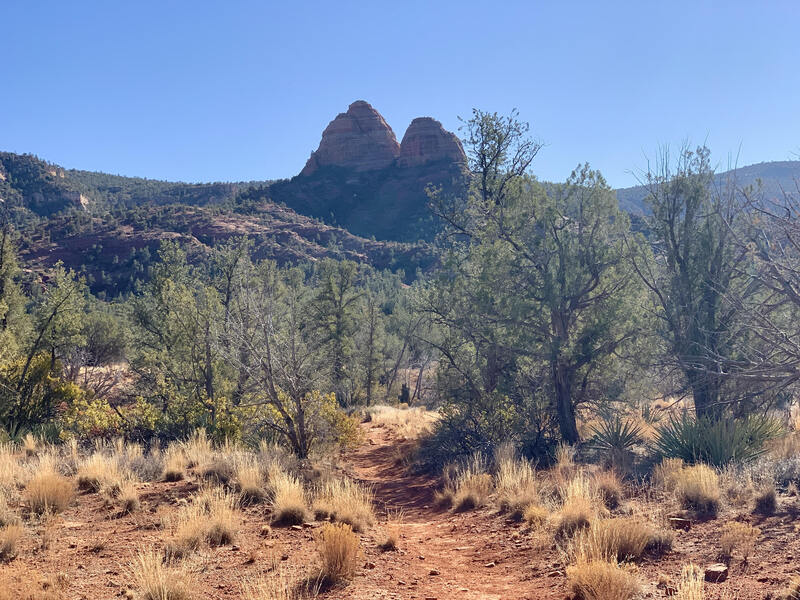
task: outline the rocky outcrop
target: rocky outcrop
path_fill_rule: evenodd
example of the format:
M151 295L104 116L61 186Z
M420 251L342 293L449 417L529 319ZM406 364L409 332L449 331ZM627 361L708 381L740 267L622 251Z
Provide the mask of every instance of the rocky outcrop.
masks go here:
M400 146L400 156L397 164L402 167L413 167L439 161L445 161L462 164L466 163L466 157L457 136L443 128L440 122L430 117L420 117L414 119L406 131Z
M392 165L400 154L400 147L393 131L383 118L369 103L359 100L351 104L346 113L340 113L325 129L318 149L312 153L300 175L306 176L311 175L322 167L331 166L340 167L357 171L365 171L382 169Z

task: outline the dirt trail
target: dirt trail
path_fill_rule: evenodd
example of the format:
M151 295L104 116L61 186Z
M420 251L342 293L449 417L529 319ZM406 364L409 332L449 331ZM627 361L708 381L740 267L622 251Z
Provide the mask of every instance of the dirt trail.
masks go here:
M439 599L523 599L564 598L563 583L549 579L534 581L535 569L532 565L530 541L519 526L510 524L497 517L487 518L487 510L461 514L454 514L434 508L433 501L436 480L412 473L396 463L398 442L390 428L366 425L367 442L348 457L351 475L372 487L378 507L389 511L402 510L403 516L399 552L382 554L375 573L367 576L368 584L362 596L360 591L348 597L368 598L385 597Z

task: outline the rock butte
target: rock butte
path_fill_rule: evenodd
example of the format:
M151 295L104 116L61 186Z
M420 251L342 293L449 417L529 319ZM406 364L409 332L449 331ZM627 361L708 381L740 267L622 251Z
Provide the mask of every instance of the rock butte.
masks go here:
M402 139L402 143L398 145L394 132L378 111L365 101L359 100L351 104L346 113L340 113L325 129L318 149L312 153L300 175L305 176L311 175L322 167L333 166L359 171L371 171L383 169L395 165L401 167L414 167L438 161L447 161L453 163L466 163L466 157L457 136L443 128L440 122L430 117L420 117L413 120Z

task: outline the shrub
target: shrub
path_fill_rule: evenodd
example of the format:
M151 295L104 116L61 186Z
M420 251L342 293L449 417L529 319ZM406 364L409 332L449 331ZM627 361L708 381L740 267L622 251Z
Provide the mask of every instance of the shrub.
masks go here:
M539 502L538 486L535 473L529 462L511 456L500 456L496 459L497 469L495 476L495 485L498 507L501 512L509 512L512 519L523 520L525 510L528 506Z
M131 567L133 579L141 595L141 600L189 600L196 596L191 590L187 572L183 569L168 566L157 553L152 551L139 551Z
M273 524L290 525L301 524L307 520L308 514L306 495L302 482L296 477L281 471L275 471L270 478L270 486Z
M327 480L314 500L313 507L315 516L349 524L355 532L363 531L373 524L374 518L372 491L347 478Z
M618 507L623 497L623 486L619 476L613 471L602 471L595 474L593 483L596 490L605 507L609 509L614 509Z
M137 489L134 483L130 481L126 481L122 486L120 490L119 497L122 512L128 514L138 511L140 509L141 505Z
M648 524L638 519L629 517L619 517L610 519L594 521L590 528L578 534L573 543L573 551L589 559L622 561L641 558L645 551L663 541L663 536L658 536L655 529Z
M729 559L733 556L734 551L738 551L741 555L743 560L746 561L755 546L757 540L761 533L761 530L748 524L734 521L725 524L722 529L722 534L720 538L720 546L722 556Z
M74 485L69 479L57 473L51 465L43 464L30 480L25 489L24 496L32 513L41 515L47 512L58 513L63 512L73 500L75 493Z
M769 484L758 491L755 500L755 504L754 511L759 514L767 516L772 515L776 512L777 506L777 493L774 484Z
M545 524L549 516L549 511L545 508L536 504L531 504L526 507L523 515L523 519L531 528L538 528Z
M359 556L359 539L348 524L335 524L325 523L317 537L317 548L321 561L321 575L323 580L331 584L351 579L355 573Z
M567 567L566 574L574 593L583 600L630 600L638 594L640 587L635 575L630 568L621 566L615 562L589 559L581 557L576 563Z
M3 526L0 530L0 560L9 560L15 557L17 552L17 546L19 539L23 536L24 531L21 525L17 523Z
M264 479L261 468L253 459L240 461L237 465L235 474L236 482L236 487L240 495L241 502L244 504L249 504L261 502L266 498L266 491L264 488Z
M698 464L682 469L676 476L676 494L682 507L693 511L702 516L715 517L720 507L720 496L719 479L716 472L705 464Z
M721 467L733 462L748 461L758 457L766 451L765 444L781 434L781 424L771 417L759 416L750 416L743 418L726 418L717 420L706 418L694 418L686 410L679 416L672 416L666 424L656 430L655 447L662 456L667 457L680 458L688 463L705 463Z
M123 478L115 459L100 452L95 452L79 466L77 474L77 480L79 489L98 492L104 489L108 490L111 496L116 496L119 492Z

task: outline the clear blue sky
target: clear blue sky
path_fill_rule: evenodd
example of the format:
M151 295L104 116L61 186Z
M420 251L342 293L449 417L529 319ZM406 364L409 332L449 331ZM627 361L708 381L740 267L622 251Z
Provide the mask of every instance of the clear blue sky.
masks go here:
M800 3L796 1L584 2L361 1L345 2L138 1L134 2L3 0L0 21L2 52L0 96L0 150L31 153L67 167L165 179L196 181L267 179L292 176L300 170L328 122L355 99L367 99L385 116L399 139L413 117L430 115L453 130L472 107L507 112L515 106L546 145L533 169L542 180L563 180L577 163L589 160L615 186L628 186L661 144L707 140L722 167L738 152L740 165L767 160L796 159L800 148Z

